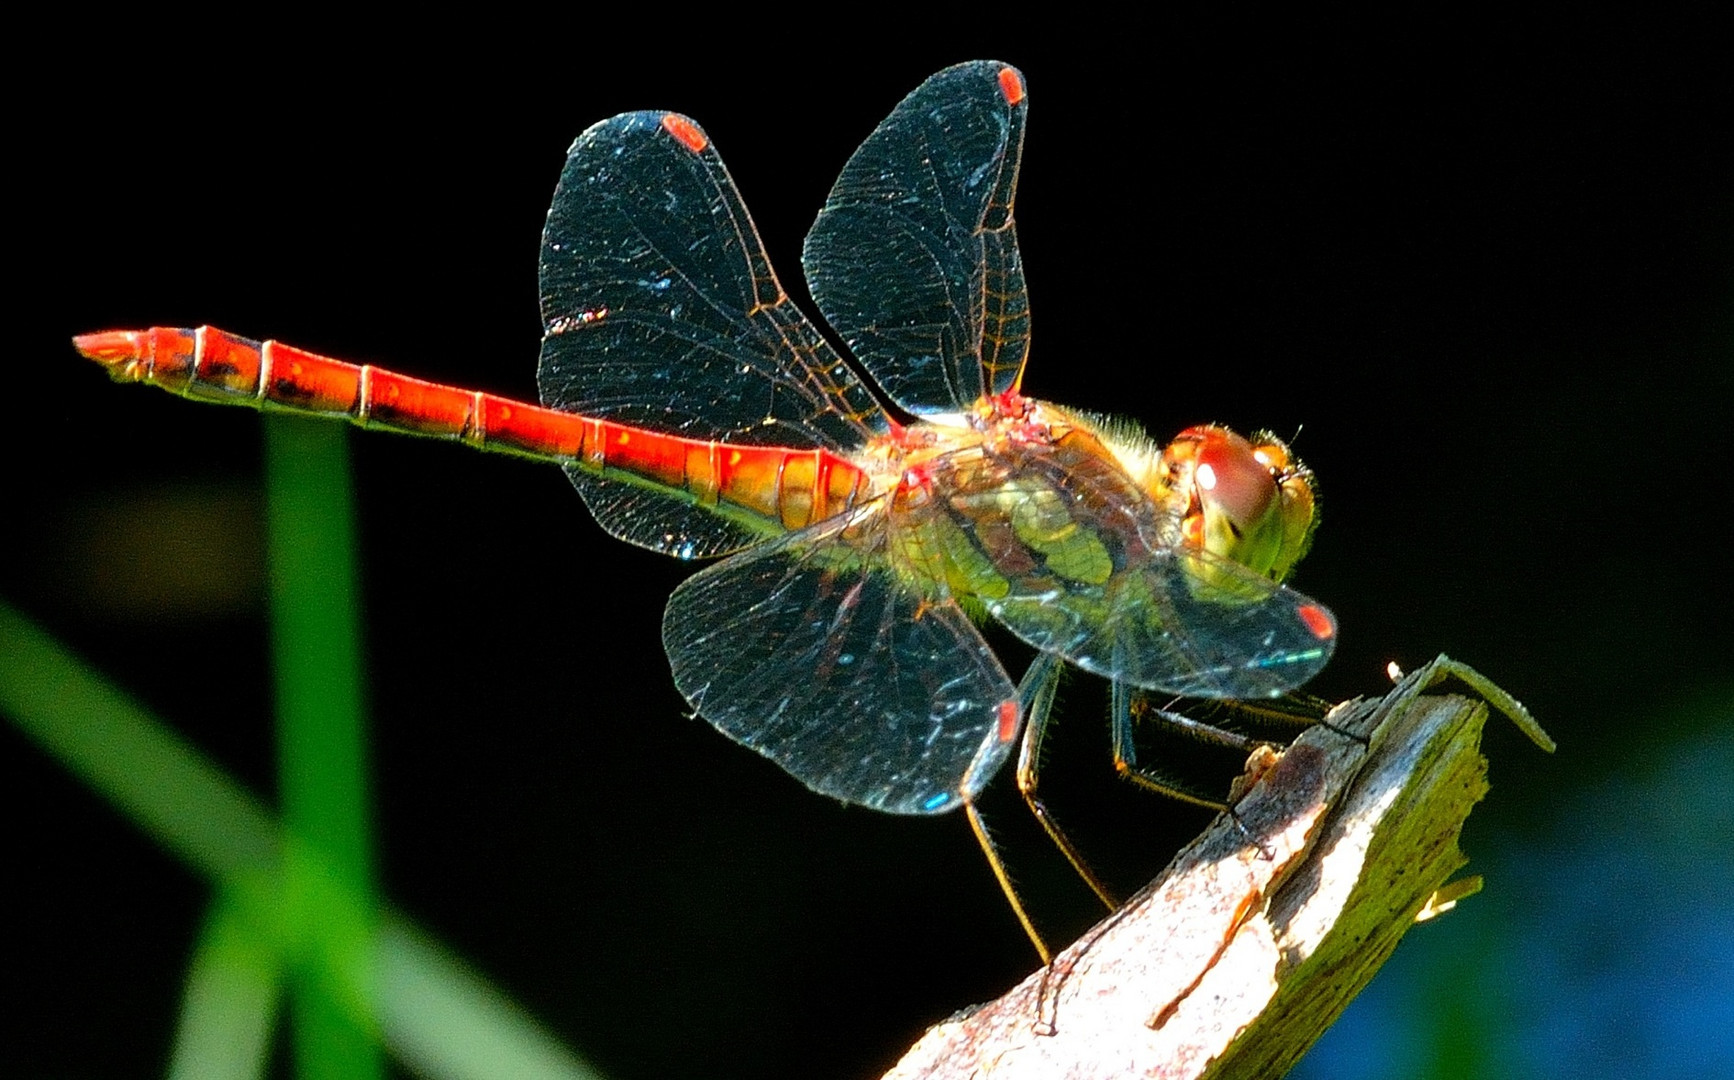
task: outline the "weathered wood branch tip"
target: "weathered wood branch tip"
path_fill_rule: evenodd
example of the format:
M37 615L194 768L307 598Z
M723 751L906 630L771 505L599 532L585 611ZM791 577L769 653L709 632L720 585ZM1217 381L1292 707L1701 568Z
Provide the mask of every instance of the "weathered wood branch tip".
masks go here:
M1444 911L1479 888L1479 878L1449 879L1467 861L1456 843L1465 818L1487 790L1485 760L1478 747L1489 704L1508 717L1544 750L1554 745L1520 703L1472 669L1442 657L1405 677L1383 699L1346 701L1263 769L1236 808L1237 821L1224 814L1133 899L1000 999L930 1029L886 1078L1232 1078L1281 1076L1297 1061L1384 963L1410 925ZM1429 693L1449 679L1463 684L1476 699Z

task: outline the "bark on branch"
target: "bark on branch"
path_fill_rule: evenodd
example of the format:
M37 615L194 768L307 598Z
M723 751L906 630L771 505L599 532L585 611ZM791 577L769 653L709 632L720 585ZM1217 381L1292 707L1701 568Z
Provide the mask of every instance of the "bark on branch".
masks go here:
M1406 677L1384 699L1347 701L1283 752L1249 766L1246 794L1133 899L1000 999L930 1029L886 1079L971 1078L1275 1077L1293 1065L1382 965L1408 928L1479 889L1479 878L1446 882L1466 861L1456 844L1462 824L1488 787L1479 742L1489 703L1548 751L1554 744L1518 702L1473 670L1442 657ZM1480 700L1427 692L1450 678L1464 683Z

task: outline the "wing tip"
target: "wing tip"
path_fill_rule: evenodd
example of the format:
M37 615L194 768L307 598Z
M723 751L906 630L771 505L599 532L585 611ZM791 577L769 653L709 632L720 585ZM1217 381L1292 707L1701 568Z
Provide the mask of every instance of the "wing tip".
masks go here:
M661 115L660 122L663 129L678 142L694 153L702 153L709 145L708 136L694 121L678 113L668 112Z
M1315 638L1322 642L1335 640L1337 629L1336 621L1332 613L1325 607L1315 602L1309 602L1296 607L1296 613L1300 621Z

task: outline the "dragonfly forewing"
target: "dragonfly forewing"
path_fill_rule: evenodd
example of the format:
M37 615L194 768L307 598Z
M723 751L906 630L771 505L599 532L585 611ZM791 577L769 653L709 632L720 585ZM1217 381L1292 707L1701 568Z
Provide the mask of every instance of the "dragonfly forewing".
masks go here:
M878 126L847 163L807 238L802 259L814 301L857 359L899 406L916 415L965 409L983 395L1012 389L1018 383L1029 345L1029 309L1012 212L1028 102L1020 72L999 62L981 61L951 67L927 79Z
M1273 698L1302 684L1323 668L1333 652L1336 635L1334 616L1319 603L1234 564L1202 553L1164 549L1097 586L1053 575L1019 579L1007 594L986 603L994 618L1031 645L1060 655L1086 671L1141 687L1182 696L1235 699Z
M540 270L543 340L537 377L543 402L550 407L688 437L750 445L851 450L887 428L885 416L873 396L783 292L741 198L715 148L697 125L676 113L640 112L617 116L585 130L569 151L543 234ZM634 543L686 557L714 555L741 548L759 536L688 502L652 499L610 480L569 471L591 510L610 533Z

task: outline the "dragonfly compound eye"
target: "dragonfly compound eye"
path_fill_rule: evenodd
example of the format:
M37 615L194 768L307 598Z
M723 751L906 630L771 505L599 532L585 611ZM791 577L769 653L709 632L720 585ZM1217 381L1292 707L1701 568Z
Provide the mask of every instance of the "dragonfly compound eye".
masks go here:
M1281 499L1280 514L1282 525L1281 549L1268 572L1274 580L1281 581L1308 550L1317 521L1317 500L1316 481L1311 471L1295 457L1287 445L1269 432L1258 432L1253 435L1252 453L1256 459L1266 466L1276 485Z
M1284 571L1293 559L1284 560L1283 497L1275 471L1249 441L1229 429L1214 425L1201 425L1186 429L1164 450L1162 473L1174 498L1186 500L1182 526L1187 544L1238 563L1262 575L1274 576L1279 563ZM1283 466L1288 464L1284 447Z

